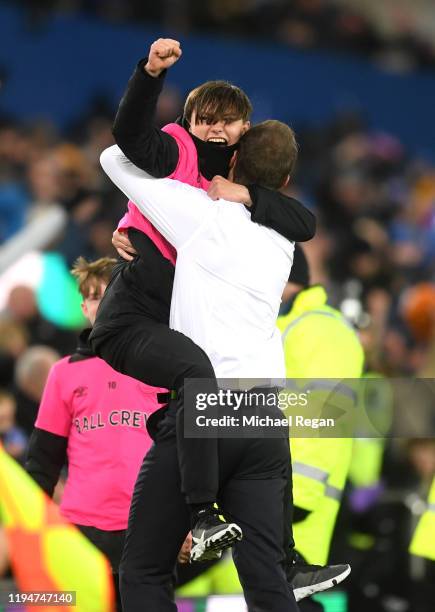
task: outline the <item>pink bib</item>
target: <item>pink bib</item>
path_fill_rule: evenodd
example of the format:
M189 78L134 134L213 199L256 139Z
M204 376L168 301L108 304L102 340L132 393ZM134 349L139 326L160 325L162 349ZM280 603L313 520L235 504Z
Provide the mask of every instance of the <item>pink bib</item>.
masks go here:
M173 179L178 180L189 185L207 190L210 183L207 179L200 174L198 166L198 158L196 148L192 139L189 134L184 128L177 124L171 123L162 128L163 131L169 134L176 140L179 152L179 156L177 166L172 174L167 177ZM131 227L138 229L147 235L159 249L163 256L175 265L176 257L176 251L172 245L159 233L151 223L138 209L131 199L128 203L128 208L127 213L123 216L118 225L118 231L126 231Z

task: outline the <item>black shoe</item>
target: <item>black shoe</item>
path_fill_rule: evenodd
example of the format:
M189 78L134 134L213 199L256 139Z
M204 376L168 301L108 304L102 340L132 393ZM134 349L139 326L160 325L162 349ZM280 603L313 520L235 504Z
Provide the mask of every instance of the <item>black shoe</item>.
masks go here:
M222 555L222 551L232 546L242 538L242 531L238 525L234 523L226 523L219 517L217 509L203 510L198 513L198 519L192 530L192 547L190 555L191 562L203 561L218 558Z
M326 566L314 565L308 564L298 552L294 551L293 556L293 563L287 569L287 580L291 583L296 601L299 601L304 598L319 592L327 590L339 584L350 574L351 570L350 565L346 564Z

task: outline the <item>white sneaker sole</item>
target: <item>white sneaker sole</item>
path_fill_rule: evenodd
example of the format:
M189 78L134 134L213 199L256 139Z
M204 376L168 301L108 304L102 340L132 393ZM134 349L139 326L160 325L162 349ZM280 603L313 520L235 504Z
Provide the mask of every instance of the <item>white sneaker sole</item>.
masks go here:
M192 547L190 555L190 561L195 562L213 559L220 558L222 551L233 546L236 542L241 540L243 536L242 531L238 525L234 524L229 524L226 528L214 534L203 541L199 542Z
M313 594L327 590L341 583L351 572L351 567L348 565L347 569L337 576L326 581L305 587L298 588L293 591L296 601L297 602Z
M223 550L207 550L209 551L204 551L204 552L199 558L195 559L195 561L199 561L201 562L206 561L217 560L221 558L223 553ZM194 561L191 559L190 558L190 562Z

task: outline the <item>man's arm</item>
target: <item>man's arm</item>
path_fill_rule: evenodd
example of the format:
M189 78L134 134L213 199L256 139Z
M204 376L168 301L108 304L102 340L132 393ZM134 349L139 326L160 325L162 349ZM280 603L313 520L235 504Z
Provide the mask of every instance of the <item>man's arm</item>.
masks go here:
M102 152L100 159L101 165L108 176L127 197L132 200L145 217L147 217L160 233L178 250L204 222L213 211L212 205L204 191L171 179L155 179L132 164L121 151L119 147L115 145Z
M63 436L58 435L37 427L35 427L30 439L29 446L25 468L29 474L44 491L48 495L52 497L54 489L59 479L60 473L66 462L68 438Z
M157 128L154 124L155 115L158 98L162 90L166 71L181 55L181 50L178 42L170 39L160 39L151 45L149 57L139 62L128 84L127 89L120 103L113 127L113 134L116 142L128 159L141 169L146 171L156 178L168 176L175 170L178 162L178 146L174 138Z

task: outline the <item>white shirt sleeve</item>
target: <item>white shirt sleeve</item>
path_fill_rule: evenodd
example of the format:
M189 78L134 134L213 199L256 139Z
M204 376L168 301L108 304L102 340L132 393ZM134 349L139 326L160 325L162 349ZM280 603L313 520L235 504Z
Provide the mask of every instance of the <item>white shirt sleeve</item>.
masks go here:
M114 145L103 151L100 157L101 166L112 181L129 199L133 201L144 216L148 218L160 233L178 250L205 221L213 211L213 204L204 191L171 179L156 179L138 168L127 159L118 146Z

